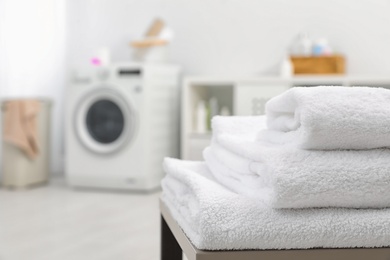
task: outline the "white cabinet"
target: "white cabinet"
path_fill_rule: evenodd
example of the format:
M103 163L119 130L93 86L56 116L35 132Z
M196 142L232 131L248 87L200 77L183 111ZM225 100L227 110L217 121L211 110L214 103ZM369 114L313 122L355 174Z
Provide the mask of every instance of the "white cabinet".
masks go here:
M226 106L233 115L259 115L264 114L264 104L271 98L281 93L294 86L303 86L307 87L314 86L359 86L382 87L390 88L390 78L373 76L369 77L365 76L298 76L300 77L284 78L269 77L263 78L245 78L211 77L188 77L184 79L182 95L181 134L181 158L188 160L203 160L202 153L203 149L209 145L211 138L211 131L204 133L196 133L196 109L198 102L202 100L208 102L212 97L218 100L219 107Z

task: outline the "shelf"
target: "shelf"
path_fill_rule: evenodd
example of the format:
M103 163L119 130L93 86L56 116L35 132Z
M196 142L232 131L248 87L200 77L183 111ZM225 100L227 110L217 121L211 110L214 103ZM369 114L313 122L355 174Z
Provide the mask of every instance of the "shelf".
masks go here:
M191 95L188 100L187 109L187 116L192 118L188 123L188 131L192 133L196 132L197 113L196 113L198 104L202 101L209 105L210 99L215 98L217 101L218 106L217 110L214 115L219 115L219 112L222 107L227 107L232 114L233 108L233 91L234 85L228 84L224 85L218 84L199 84L198 82L189 86L189 92ZM205 125L210 125L209 120Z
M210 85L233 85L237 83L250 84L262 84L266 83L283 84L291 84L293 85L299 83L299 84L306 83L310 85L318 83L323 84L329 83L336 82L344 84L353 85L357 84L359 85L363 83L367 84L384 85L390 85L390 77L385 75L300 75L287 78L278 77L274 76L256 77L252 76L250 77L214 76L197 76L189 77L185 79L185 83L189 84Z

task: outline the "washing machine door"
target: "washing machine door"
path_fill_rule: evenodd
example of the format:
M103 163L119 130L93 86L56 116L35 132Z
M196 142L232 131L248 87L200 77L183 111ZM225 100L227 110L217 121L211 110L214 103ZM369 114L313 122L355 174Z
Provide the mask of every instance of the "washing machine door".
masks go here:
M80 100L75 111L75 131L81 143L88 149L96 153L106 154L116 152L128 145L134 135L136 127L136 114L129 100L127 100L117 91L113 88L99 87L88 93Z

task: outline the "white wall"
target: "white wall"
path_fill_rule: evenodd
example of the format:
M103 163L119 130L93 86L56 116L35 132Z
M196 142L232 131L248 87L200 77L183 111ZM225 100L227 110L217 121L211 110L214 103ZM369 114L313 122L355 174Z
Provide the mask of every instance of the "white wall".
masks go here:
M5 18L5 0L0 0L0 95L1 93L2 88L3 89L5 85L7 80L6 77L6 59L4 58L6 54L5 48L6 44L5 37L6 39L6 35L3 34L5 33L1 33L5 30L4 16Z
M85 65L93 54L94 50L100 46L108 46L113 50L113 60L125 60L130 58L130 51L127 44L132 39L141 34L156 15L163 17L176 32L176 38L171 47L171 56L173 60L183 65L186 72L192 74L252 74L266 72L276 66L292 38L299 32L304 31L315 37L326 36L334 47L348 57L348 73L353 74L388 74L390 70L390 31L387 27L390 23L390 0L328 0L324 1L302 0L287 1L283 0L212 0L205 1L188 0L69 0L69 61L70 66Z
M65 0L1 0L1 21L0 42L1 46L0 67L0 90L1 98L38 97L48 98L53 102L52 111L52 170L54 174L62 171L62 96L65 78Z

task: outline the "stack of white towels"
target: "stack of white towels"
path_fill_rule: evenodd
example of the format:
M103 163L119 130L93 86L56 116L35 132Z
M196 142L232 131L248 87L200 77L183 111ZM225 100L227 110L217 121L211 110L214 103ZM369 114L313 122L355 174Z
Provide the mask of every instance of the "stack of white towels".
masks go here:
M390 90L378 88L354 87L318 87L302 88L298 87L291 89L269 101L266 105L266 116L250 117L215 117L212 122L213 134L211 145L203 151L205 162L186 162L168 158L163 163L167 175L163 182L163 200L184 231L197 248L210 250L231 249L279 249L324 247L328 248L349 247L390 247Z

